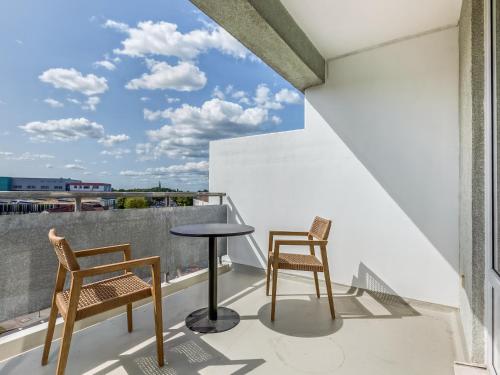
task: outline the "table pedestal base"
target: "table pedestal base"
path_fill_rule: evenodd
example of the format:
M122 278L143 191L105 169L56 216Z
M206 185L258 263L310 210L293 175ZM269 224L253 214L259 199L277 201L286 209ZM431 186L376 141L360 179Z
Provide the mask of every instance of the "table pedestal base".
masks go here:
M229 330L235 327L240 321L239 314L234 310L224 307L217 307L217 320L210 320L208 317L208 308L203 308L195 311L188 315L185 320L186 326L193 331L201 333L215 333Z

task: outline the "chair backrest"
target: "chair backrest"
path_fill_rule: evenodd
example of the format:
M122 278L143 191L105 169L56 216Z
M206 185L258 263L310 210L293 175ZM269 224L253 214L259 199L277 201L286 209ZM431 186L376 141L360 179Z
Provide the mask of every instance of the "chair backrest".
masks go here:
M313 222L309 231L309 236L311 236L319 240L327 240L328 238L332 222L332 221L327 219L316 216Z
M57 236L54 227L49 232L48 236L61 265L65 267L69 271L75 271L80 269L79 265L75 256L67 241L62 237Z

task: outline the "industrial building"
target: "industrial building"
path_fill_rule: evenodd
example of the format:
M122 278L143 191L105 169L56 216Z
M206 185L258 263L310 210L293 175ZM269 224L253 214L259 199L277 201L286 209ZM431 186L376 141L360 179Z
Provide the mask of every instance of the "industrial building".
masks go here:
M0 191L93 191L104 192L111 191L111 184L105 183L89 183L78 180L67 178L35 178L13 177L0 177Z

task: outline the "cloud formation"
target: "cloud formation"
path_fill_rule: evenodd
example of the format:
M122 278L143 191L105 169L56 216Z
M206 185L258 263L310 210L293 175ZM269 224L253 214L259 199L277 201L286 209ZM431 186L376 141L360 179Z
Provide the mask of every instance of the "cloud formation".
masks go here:
M277 102L291 104L297 104L301 102L301 96L295 91L294 91L287 89L283 89L276 93L275 95L275 99Z
M86 100L82 106L82 109L86 110L95 111L97 106L100 102L100 98L96 96L91 96Z
M162 21L158 22L148 21L139 22L136 27L129 27L127 24L111 20L107 20L103 27L114 29L120 32L127 34L127 38L121 42L123 48L114 50L115 53L135 57L142 57L154 55L167 56L174 56L184 60L190 60L196 58L199 54L204 53L211 49L215 49L225 54L238 58L245 58L250 55L249 51L238 41L223 29L218 26L210 26L204 29L196 29L187 33L183 33L177 30L177 25L172 23Z
M64 104L60 102L57 100L51 98L47 98L43 101L51 107L53 108L57 108L64 107Z
M106 60L102 60L94 63L94 67L98 68L99 67L105 68L106 69L110 71L112 71L116 69L116 66L110 61Z
M184 164L172 165L165 167L148 168L145 170L140 171L134 170L125 170L120 172L121 176L136 178L142 177L143 178L153 179L166 178L179 181L195 183L205 182L208 177L208 173L209 165L207 160L196 162L188 162Z
M116 148L118 149L106 150L101 151L101 155L110 156L114 157L115 159L119 159L123 158L124 155L129 154L131 153L130 149Z
M80 72L73 68L69 69L59 68L54 68L44 71L38 78L43 82L51 84L56 88L60 88L81 93L88 96L101 94L108 90L107 80L103 77L99 77L93 74L89 74L85 76Z
M99 139L104 137L104 127L97 123L82 117L83 118L70 118L55 120L49 120L44 122L38 121L30 122L18 127L29 135L31 140L40 142L55 141L74 141L85 138Z
M244 108L239 104L214 98L205 102L199 107L184 104L175 110L171 108L156 112L145 110L145 118L152 120L161 118L170 120L170 124L155 130L150 130L146 132L150 142L137 145L136 151L140 159L157 158L162 155L174 158L197 157L206 157L208 153L208 144L210 140L234 137L247 134L252 134L258 131L260 125L268 120L268 109L257 107Z
M201 89L205 86L207 79L205 73L199 70L197 66L190 62L181 62L177 65L170 65L165 62L160 62L152 60L146 60L150 73L145 73L139 78L133 79L124 86L131 90L144 89L155 90L159 89L163 90L168 89L180 91L193 91Z
M107 147L111 147L117 144L125 142L129 140L130 138L128 135L124 134L120 134L116 135L108 135L102 138L97 142L100 143Z
M64 165L65 170L66 169L79 170L85 170L88 169L83 166L78 164L68 164Z
M28 152L26 152L17 155L12 152L0 152L0 159L18 161L22 161L27 160L31 161L45 159L51 159L55 158L54 155L46 154L40 154Z

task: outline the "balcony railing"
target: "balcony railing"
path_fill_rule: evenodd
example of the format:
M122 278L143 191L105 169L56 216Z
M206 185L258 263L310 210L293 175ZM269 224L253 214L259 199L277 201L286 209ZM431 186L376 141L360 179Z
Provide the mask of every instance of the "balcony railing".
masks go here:
M3 261L0 276L0 321L45 309L49 306L57 265L57 259L48 241L47 235L50 228L55 228L59 234L65 236L75 250L124 243L130 243L132 247L132 257L136 258L157 255L161 256L161 267L164 280L168 280L207 266L208 253L205 239L188 238L172 236L169 232L170 227L183 224L227 222L227 206L221 204L225 193L135 192L0 192L0 199L67 198L73 199L81 204L81 199L95 198L141 197L170 199L178 197L219 197L214 205L133 209L118 209L95 212L57 212L46 214L0 215L0 257ZM220 239L218 248L220 257L228 253L225 239ZM101 258L98 262L111 262L120 260L109 255ZM92 266L92 264L82 264L82 266ZM147 273L141 276L148 277Z
M181 198L185 197L194 199L199 198L209 198L213 197L218 198L217 202L221 205L223 202L223 197L227 194L216 192L91 192L47 191L0 191L0 200L30 200L55 199L74 200L74 211L81 211L83 199L101 199L108 200L122 198L143 197L147 199L159 199L165 201L165 206L170 207L170 201L174 198Z

